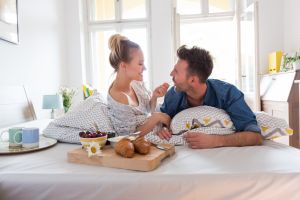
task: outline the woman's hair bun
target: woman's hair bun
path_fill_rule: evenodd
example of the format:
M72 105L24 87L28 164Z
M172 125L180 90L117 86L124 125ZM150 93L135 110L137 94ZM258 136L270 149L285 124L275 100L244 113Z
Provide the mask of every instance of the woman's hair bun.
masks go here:
M121 41L125 40L129 40L126 37L119 34L115 34L111 36L109 40L109 49L112 51L117 51L115 50L120 49Z
M112 67L117 71L119 67L119 65L121 61L128 62L131 60L130 53L130 49L133 48L140 48L139 45L131 41L126 37L119 34L115 34L110 37L108 44L110 50L109 61Z

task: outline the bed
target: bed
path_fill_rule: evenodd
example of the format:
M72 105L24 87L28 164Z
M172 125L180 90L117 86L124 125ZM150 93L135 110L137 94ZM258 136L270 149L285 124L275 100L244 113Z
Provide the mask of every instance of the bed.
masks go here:
M259 199L300 199L300 153L298 149L270 141L265 141L262 146L250 147L232 147L202 150L193 150L182 146L176 147L176 154L162 162L161 166L151 172L141 172L95 166L67 163L67 152L80 146L74 144L60 143L46 150L16 155L0 155L0 199L90 199L141 199L145 200L150 199ZM26 126L37 126L43 129L48 124L49 120L35 121L19 125Z
M176 153L171 157L165 159L158 168L149 172L142 172L111 168L70 163L67 160L67 152L80 147L78 144L59 143L52 147L39 151L28 153L12 155L0 155L0 199L18 200L47 199L116 199L129 200L140 199L147 200L153 199L157 200L180 199L264 199L300 199L300 150L289 146L268 140L262 146L244 147L233 147L199 150L190 149L184 146L176 146ZM32 120L32 118L26 118L25 122L20 123L18 117L15 124L13 120L6 126L39 127L42 131L52 120ZM28 108L25 113L30 112L30 106L24 106ZM3 125L0 130L6 129ZM27 103L21 105L28 105Z

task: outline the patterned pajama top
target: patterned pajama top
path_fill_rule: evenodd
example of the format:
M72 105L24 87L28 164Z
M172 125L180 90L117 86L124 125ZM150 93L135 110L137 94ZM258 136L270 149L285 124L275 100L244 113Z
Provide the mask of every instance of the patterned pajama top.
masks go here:
M136 131L136 128L144 123L144 122L150 114L151 110L150 108L150 104L151 92L146 89L143 82L137 81L132 81L131 86L135 93L138 99L138 106L127 105L120 103L114 99L108 92L107 97L107 101L109 113L109 117L112 123L113 127L118 135L127 135Z

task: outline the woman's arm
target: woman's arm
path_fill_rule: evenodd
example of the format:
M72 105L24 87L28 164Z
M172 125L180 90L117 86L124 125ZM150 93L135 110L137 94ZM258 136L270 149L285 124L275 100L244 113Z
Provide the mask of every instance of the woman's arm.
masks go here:
M163 84L157 87L153 92L152 96L150 100L150 106L151 112L152 114L155 110L157 102L157 98L159 97L163 97L166 93L168 89L169 85L168 83L163 83Z
M137 127L137 131L141 131L140 135L145 135L153 130L156 125L160 123L161 123L169 127L171 119L167 114L159 112L155 112L148 118L147 118L145 122L141 125Z

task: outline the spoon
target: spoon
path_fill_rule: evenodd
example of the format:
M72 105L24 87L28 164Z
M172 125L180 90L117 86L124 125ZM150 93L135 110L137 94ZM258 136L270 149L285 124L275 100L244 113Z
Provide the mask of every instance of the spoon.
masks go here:
M138 135L142 132L140 131L136 131L138 132L131 133L128 135L124 137L127 138L131 140L134 140L138 137L140 136ZM132 138L129 137L134 137ZM135 139L133 139L133 138L134 138Z
M153 144L155 147L161 150L167 151L167 150L171 149L173 145L167 144Z
M140 136L138 135L142 132L140 131L136 131L138 132L131 133L126 137L133 136Z

